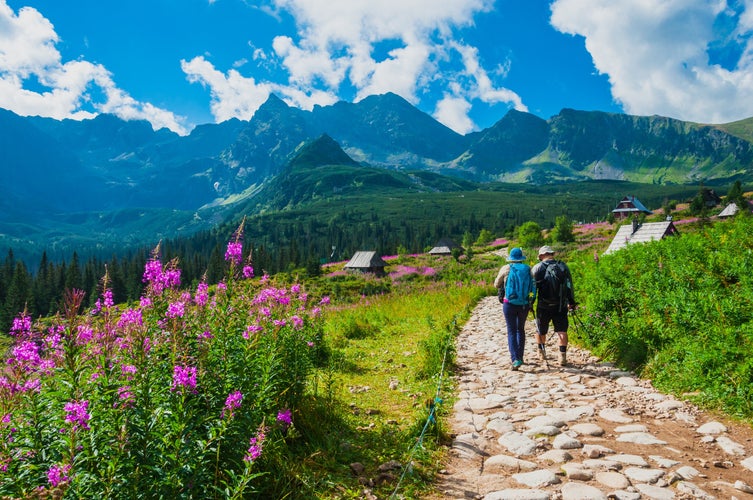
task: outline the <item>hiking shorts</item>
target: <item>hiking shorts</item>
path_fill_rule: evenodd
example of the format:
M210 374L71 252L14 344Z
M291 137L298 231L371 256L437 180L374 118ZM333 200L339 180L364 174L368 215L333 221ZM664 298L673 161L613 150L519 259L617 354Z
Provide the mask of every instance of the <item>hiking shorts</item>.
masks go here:
M536 320L537 330L539 335L547 335L550 322L552 323L554 332L567 332L569 326L567 309L560 311L556 309L547 309L543 308L536 311Z

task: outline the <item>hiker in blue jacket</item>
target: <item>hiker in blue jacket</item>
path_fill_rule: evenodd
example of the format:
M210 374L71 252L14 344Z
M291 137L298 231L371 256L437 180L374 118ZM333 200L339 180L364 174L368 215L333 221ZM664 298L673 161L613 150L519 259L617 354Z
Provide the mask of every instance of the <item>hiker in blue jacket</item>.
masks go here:
M542 246L538 253L539 262L533 267L532 272L538 292L538 299L536 307L537 344L540 360L546 362L545 343L550 321L559 341L559 360L561 366L567 366L568 328L568 312L576 309L571 273L567 265L562 261L554 258L555 251L549 246Z
M512 370L518 370L523 363L525 343L525 322L536 295L536 290L532 275L530 265L523 263L526 259L521 249L517 247L511 250L507 260L508 264L504 265L499 271L493 285L498 288L499 292L498 296L503 305L503 312L506 322L508 338L508 346L512 361Z

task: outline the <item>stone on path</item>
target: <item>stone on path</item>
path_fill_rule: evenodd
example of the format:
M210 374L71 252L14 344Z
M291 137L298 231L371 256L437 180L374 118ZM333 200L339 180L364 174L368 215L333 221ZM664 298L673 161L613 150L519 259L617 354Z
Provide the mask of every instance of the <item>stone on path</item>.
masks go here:
M642 432L627 432L629 433L624 433L617 437L617 442L625 442L646 445L652 445L656 444L660 445L667 444L667 442L659 439L652 435L648 433Z
M709 500L713 500L715 497L709 494L705 491L696 485L692 483L684 481L680 481L676 486L677 492L689 495L695 499Z
M550 494L545 491L537 489L507 489L505 490L497 491L486 494L483 498L483 500L550 500Z
M547 486L559 483L559 479L554 472L550 470L543 469L529 472L513 474L511 477L519 483L531 488L535 488Z
M593 477L593 472L582 464L576 463L565 463L561 467L568 479L574 480L585 481L590 481Z
M605 458L626 465L641 467L648 467L648 462L641 457L637 455L627 454L617 454L613 455L610 455Z
M708 434L713 435L722 434L728 431L725 425L718 422L712 421L713 422L708 422L700 426L696 431L700 434Z
M648 428L642 424L629 424L615 427L614 431L618 433L644 432L648 432Z
M660 456L654 455L650 455L649 458L656 463L659 467L664 468L670 468L680 463L679 461L665 458Z
M589 485L573 482L568 482L561 489L562 500L607 500L608 496L599 489Z
M582 447L583 445L579 440L570 436L566 434L558 434L554 439L552 445L556 449L577 449Z
M621 490L628 488L630 485L630 481L622 473L608 471L597 472L595 476L596 481L605 486L612 489Z
M753 471L753 456L751 456L741 461L741 465L742 465L746 468L751 471Z
M599 414L600 417L611 422L620 423L630 423L634 421L634 419L626 414L622 410L614 408L605 408L600 411Z
M535 469L539 466L534 462L528 461L505 455L494 455L486 460L484 463L484 473L497 473L503 471L530 471Z
M657 482L660 478L664 476L665 471L660 469L650 469L634 467L628 467L624 472L625 476L634 483L648 483L652 484Z
M726 436L721 436L716 438L716 442L723 451L728 454L738 456L745 456L745 448L740 444L735 442Z
M570 430L571 430L580 435L591 436L600 436L604 434L604 429L598 425L593 423L583 423L579 424L571 425Z
M647 484L638 484L634 487L636 487L643 497L654 500L671 500L675 498L675 494L671 489L667 488L663 488Z
M530 455L534 453L536 449L536 442L524 435L513 431L514 432L509 432L499 437L498 443L506 448L510 452L520 456Z
M538 459L543 462L547 462L551 463L556 464L564 463L573 459L572 455L565 450L552 449L545 452L538 456Z
M607 454L614 454L615 452L610 448L606 447L602 445L589 444L585 444L582 449L582 454L589 458L595 459Z

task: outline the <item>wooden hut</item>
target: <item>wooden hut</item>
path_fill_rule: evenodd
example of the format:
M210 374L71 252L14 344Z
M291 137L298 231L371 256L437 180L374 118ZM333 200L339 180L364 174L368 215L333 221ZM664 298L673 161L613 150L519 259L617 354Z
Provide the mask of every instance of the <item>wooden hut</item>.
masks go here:
M625 247L629 244L638 243L643 243L655 240L660 240L667 236L679 234L676 228L671 220L649 223L638 223L635 219L632 224L627 224L620 227L617 233L604 254L609 254Z
M462 247L449 238L441 238L429 252L430 255L451 255L454 248L459 248L463 253L464 249Z
M612 211L616 219L623 219L638 215L642 213L648 215L652 214L653 212L649 210L634 196L625 196Z
M374 251L358 251L353 256L348 263L345 264L344 269L350 271L366 273L373 273L380 276L384 275L385 273L386 262Z

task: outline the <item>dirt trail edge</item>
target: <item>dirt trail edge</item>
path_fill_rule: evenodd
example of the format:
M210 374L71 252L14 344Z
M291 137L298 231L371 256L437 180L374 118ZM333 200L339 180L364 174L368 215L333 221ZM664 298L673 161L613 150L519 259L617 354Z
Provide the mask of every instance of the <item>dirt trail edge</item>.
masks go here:
M532 323L528 323L525 363L518 371L511 371L504 319L496 297L487 297L481 301L457 338L457 399L448 422L454 437L448 462L438 478L436 493L428 499L450 498L543 500L548 499L668 499L711 498L753 500L753 428L699 411L696 407L656 391L650 383L571 346L568 353L570 367L559 367L554 338L547 343L550 369L537 361Z

